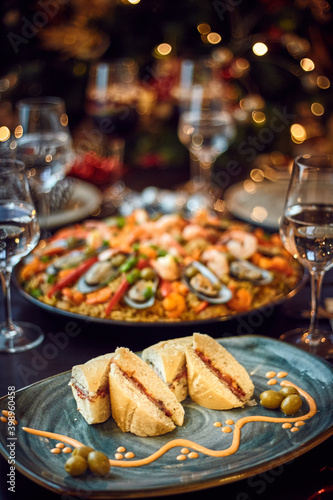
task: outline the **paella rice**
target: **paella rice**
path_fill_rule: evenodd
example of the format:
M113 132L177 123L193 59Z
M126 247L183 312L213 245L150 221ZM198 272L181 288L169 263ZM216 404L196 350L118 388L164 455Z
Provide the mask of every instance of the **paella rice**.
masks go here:
M127 217L111 217L104 220L88 220L82 223L60 229L49 239L38 246L21 267L18 277L22 288L35 299L54 308L84 316L130 322L174 322L193 321L224 317L247 312L278 301L284 297L298 285L302 275L298 264L284 248L277 234L267 234L260 228L253 228L235 221L223 221L203 210L188 219L178 214L172 214L151 218L146 211L137 210Z

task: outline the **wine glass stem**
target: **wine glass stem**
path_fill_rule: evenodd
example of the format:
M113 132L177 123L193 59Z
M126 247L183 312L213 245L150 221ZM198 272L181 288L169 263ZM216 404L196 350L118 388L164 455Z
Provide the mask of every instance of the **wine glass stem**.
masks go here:
M319 302L320 300L322 284L325 272L310 272L311 280L311 309L310 320L309 333L307 337L310 344L316 344L320 342L320 338L319 330L317 326L317 315Z
M40 215L42 215L44 220L44 227L41 228L41 232L40 239L45 239L49 237L49 225L50 209L49 192L42 192L40 196L40 204L39 202Z
M11 304L10 282L11 278L11 270L3 270L1 273L1 278L4 298L5 316L4 328L2 330L2 334L9 338L16 336L20 333L13 323L12 319Z

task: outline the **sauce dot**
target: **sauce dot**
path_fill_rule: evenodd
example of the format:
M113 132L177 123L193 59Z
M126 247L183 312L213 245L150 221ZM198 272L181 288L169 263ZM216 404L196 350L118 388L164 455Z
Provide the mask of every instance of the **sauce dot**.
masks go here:
M271 378L275 377L276 373L277 372L272 371L268 371L267 373L266 371L265 377L267 378Z
M115 456L116 459L119 460L123 459L125 457L120 453L116 453Z
M215 426L213 427L222 427L222 423L217 421L216 422L215 421L213 425Z
M50 450L52 452L50 453L56 454L60 454L61 452L62 451L58 448L54 448Z
M188 454L189 453L189 449L187 448L182 448L181 451L182 454Z
M287 376L288 374L288 372L281 371L277 373L277 377L279 378L283 378Z
M272 386L272 385L276 385L277 384L277 380L272 378L271 380L270 378L267 382L267 385Z
M62 450L63 453L68 454L72 452L72 449L69 447L64 447Z
M299 431L299 428L297 427L292 427L290 430L290 432L295 432Z
M221 431L224 433L228 433L232 432L232 430L229 426L226 426L222 427Z
M7 422L7 418L5 416L1 416L0 419L2 422Z
M130 459L135 457L135 454L132 452L128 452L125 454L125 458Z
M196 452L190 452L188 455L188 456L190 459L194 459L199 457L199 454Z
M186 455L178 455L177 458L177 460L182 461L186 460L187 459Z
M226 425L233 425L234 423L234 421L230 419L227 419L225 422Z
M13 421L14 425L18 425L18 421L16 420Z
M62 449L66 447L65 446L64 443L59 442L59 443L56 444L56 448Z
M284 423L282 426L282 428L287 429L291 428L292 426L292 424L290 423Z
M297 421L294 425L297 427L300 427L306 424L305 423L304 421Z
M8 410L2 410L2 414L6 417L8 417L9 413Z
M120 446L117 448L117 452L122 453L126 451L126 448L122 446Z

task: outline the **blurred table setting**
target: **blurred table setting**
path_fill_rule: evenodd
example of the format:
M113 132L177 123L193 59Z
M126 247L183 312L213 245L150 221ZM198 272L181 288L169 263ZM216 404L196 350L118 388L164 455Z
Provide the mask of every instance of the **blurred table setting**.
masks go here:
M56 382L75 366L124 346L137 353L157 342L185 337L199 331L227 343L251 366L251 356L257 361L250 374L263 385L263 367L284 361L294 383L302 388L302 375L318 399L318 428L307 435L303 428L284 439L285 452L275 451L277 435L272 432L264 444L254 431L244 432L239 468L211 460L208 469L181 463L162 465L163 473L170 468L170 477L162 487L149 488L149 474L158 474L158 466L142 473L142 482L147 475L147 490L124 483L118 490L84 482L84 476L77 478L76 490L47 465L41 467L36 447L28 458L29 439L17 442L15 467L11 470L4 437L0 439L0 469L3 478L0 497L10 499L10 479L19 500L29 494L51 499L88 498L188 498L204 494L231 499L312 500L331 498L333 481L332 444L333 316L332 225L333 149L331 29L333 18L329 2L270 2L255 0L253 9L241 2L215 2L209 6L139 0L54 2L54 8L20 2L2 9L4 60L0 75L0 266L2 289L0 364L2 429L7 422L4 410L12 394L29 398L38 387L54 387L38 414L46 412L46 422L61 418L60 425L82 432L82 422L62 409ZM94 425L89 438L103 444L113 436L99 434ZM110 478L122 482L112 467ZM297 329L297 336L290 340L290 331ZM204 408L199 417L208 421ZM115 256L123 259L114 265Z

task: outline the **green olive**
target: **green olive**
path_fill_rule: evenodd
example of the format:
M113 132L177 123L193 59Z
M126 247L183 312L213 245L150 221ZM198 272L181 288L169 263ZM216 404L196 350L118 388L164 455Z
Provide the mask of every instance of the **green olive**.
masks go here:
M146 267L141 270L141 277L146 280L154 280L155 276L155 271L150 267Z
M280 407L280 405L284 398L283 395L276 391L272 390L267 390L260 394L260 404L264 407L268 409L276 409Z
M88 454L87 460L88 462L88 466L91 471L92 472L97 475L102 476L106 475L109 471L110 469L110 465L108 457L103 453L98 451L93 451Z
M199 272L197 268L193 266L189 265L186 269L185 273L187 277L188 278L190 279L195 276Z
M302 404L302 400L300 396L295 394L291 394L284 398L280 406L282 411L287 415L292 415L294 414L301 408Z
M73 455L66 461L65 466L65 468L66 472L70 474L72 476L78 476L84 473L87 469L88 465L87 460L83 456L77 455L73 456Z
M290 396L288 395L294 394L299 395L299 393L297 389L295 387L291 386L285 386L279 390L279 394L280 393L285 397Z
M74 449L72 455L74 456L79 455L85 458L87 458L88 454L93 451L94 451L93 448L92 448L88 446L84 446L84 445Z
M112 257L110 261L113 266L118 267L124 263L126 259L126 256L123 254L119 253Z

